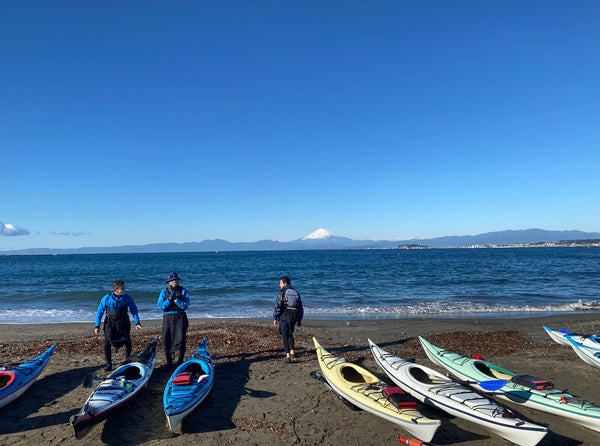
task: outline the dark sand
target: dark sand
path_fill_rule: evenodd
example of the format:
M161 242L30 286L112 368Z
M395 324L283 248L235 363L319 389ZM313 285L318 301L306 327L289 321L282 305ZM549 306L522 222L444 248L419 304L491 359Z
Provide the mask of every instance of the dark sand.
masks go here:
M518 373L543 377L555 383L555 387L600 404L600 370L582 362L570 348L553 343L541 326L587 333L600 333L599 314L578 314L529 319L491 320L421 318L396 320L346 321L306 320L296 334L298 358L295 364L284 363L280 338L271 320L225 319L192 320L188 333L190 350L206 335L216 369L216 380L212 393L199 408L184 420L177 435L167 429L162 406L162 392L170 374L164 367L164 353L160 345L156 367L149 386L140 397L117 415L98 425L82 441L75 438L68 418L79 410L92 390L81 387L82 378L91 373L103 376L102 337L93 335L93 324L0 325L0 364L22 362L38 355L54 343L58 344L50 364L37 382L21 397L0 410L0 445L145 444L153 445L222 444L266 445L281 444L372 445L397 444L396 435L408 435L396 425L363 411L351 411L321 384L310 377L310 372L319 370L312 341L314 335L326 349L361 365L390 383L370 355L366 340L370 338L391 352L437 369L426 357L415 336L421 335L440 346L465 354L480 353L488 360ZM549 433L538 445L600 445L600 434L556 416L499 401L526 419L549 428ZM443 420L431 444L474 446L510 444L505 440L476 425L419 404L420 410L429 417ZM144 330L132 334L134 350L140 350L159 334L161 321L146 321ZM122 358L122 350L112 356L117 362Z

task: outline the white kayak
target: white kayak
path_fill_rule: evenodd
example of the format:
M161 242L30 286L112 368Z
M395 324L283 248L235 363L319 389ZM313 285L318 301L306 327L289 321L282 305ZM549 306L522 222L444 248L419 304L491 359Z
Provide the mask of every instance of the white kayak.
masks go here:
M77 440L83 438L93 426L102 421L135 398L147 385L154 368L158 338L156 338L144 351L131 355L130 359L136 358L136 362L131 362L121 366L112 372L107 378L102 380L88 398L79 412L71 417L70 422L74 429Z
M536 446L548 432L547 428L527 422L519 418L515 414L458 382L453 380L430 368L405 360L382 349L369 339L369 345L374 358L379 365L397 385L412 396L425 403L450 414L473 422L516 444L524 446Z
M552 339L559 344L571 347L572 345L567 338L568 337L575 342L586 346L592 348L600 349L600 337L592 334L579 334L573 333L565 329L554 330L544 325L543 327L551 338Z
M588 364L600 368L600 348L591 347L583 343L577 342L574 338L570 336L566 336L566 338L577 355L581 359Z
M578 357L588 364L600 368L600 337L595 335L575 334L565 329L553 330L546 326L543 327L551 338L556 342L573 348Z

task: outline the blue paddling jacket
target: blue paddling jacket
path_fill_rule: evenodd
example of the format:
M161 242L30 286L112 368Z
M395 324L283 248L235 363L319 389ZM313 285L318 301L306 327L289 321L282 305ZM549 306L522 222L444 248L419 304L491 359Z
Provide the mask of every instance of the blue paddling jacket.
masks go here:
M133 316L134 322L136 325L140 324L137 307L132 298L128 293L123 296L115 296L113 292L111 292L103 297L98 307L96 316L95 327L99 329L104 313L108 310L113 313L117 313L120 307L127 306Z
M161 292L158 299L158 308L164 311L164 314L178 313L186 310L190 306L189 293L184 287L178 285L178 286L174 288L168 287Z

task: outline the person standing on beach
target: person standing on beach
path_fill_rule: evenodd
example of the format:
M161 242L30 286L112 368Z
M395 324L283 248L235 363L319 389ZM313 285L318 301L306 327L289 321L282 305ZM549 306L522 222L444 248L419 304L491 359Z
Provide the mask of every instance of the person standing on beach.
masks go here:
M95 334L98 335L101 321L104 314L106 311L106 316L104 320L104 352L106 363L105 371L112 371L112 346L117 350L122 346L124 346L126 361L131 353L132 347L130 336L130 330L131 326L128 311L128 307L133 317L136 325L136 329L142 329L138 314L138 309L131 296L127 294L124 281L120 280L116 280L112 283L113 291L107 294L102 298L97 310L95 325Z
M186 335L188 327L188 320L185 310L189 307L190 303L188 291L183 287L179 285L181 279L176 272L172 272L167 275L166 282L169 286L161 292L158 301L158 308L163 310L163 321L162 334L167 364L171 369L173 366L173 360L175 351L179 350L177 365L183 362L185 353L187 340Z
M282 276L279 283L280 291L277 297L275 305L273 326L276 327L279 323L279 330L281 334L287 362L293 362L295 353L293 333L296 325L300 328L303 315L303 306L300 294L292 287L289 276Z

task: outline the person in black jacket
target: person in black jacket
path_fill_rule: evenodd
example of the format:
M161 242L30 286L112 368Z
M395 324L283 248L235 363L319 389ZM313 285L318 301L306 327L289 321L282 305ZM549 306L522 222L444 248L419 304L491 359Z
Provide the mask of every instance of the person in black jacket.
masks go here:
M300 328L303 315L303 306L300 294L292 287L290 279L287 275L280 278L279 286L281 290L277 297L275 305L273 326L276 327L279 323L279 330L282 337L284 350L286 351L286 362L293 362L295 353L294 348L294 340L293 333L296 325Z

